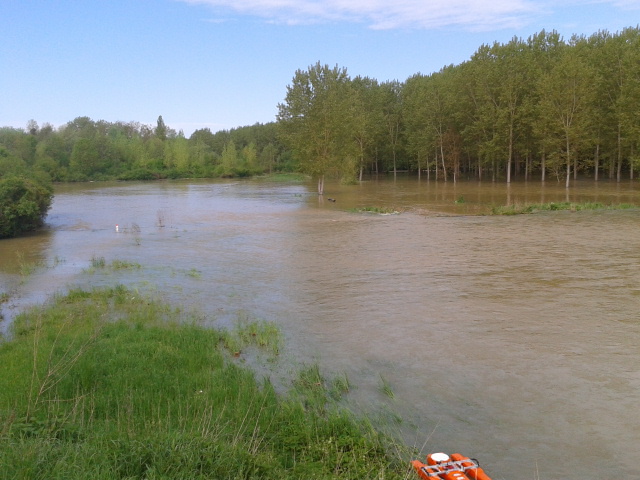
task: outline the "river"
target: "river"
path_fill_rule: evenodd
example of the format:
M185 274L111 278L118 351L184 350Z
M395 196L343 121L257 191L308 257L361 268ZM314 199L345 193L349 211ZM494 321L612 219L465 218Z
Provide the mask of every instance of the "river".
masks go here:
M287 340L281 359L291 365L318 362L326 375L345 374L353 387L348 397L351 407L380 421L386 419L391 432L425 453L432 451L460 452L479 459L493 479L525 479L640 478L640 210L626 210L540 213L516 216L477 216L495 204L570 200L640 204L639 184L583 181L568 190L556 183L437 183L398 176L349 186L329 184L323 200L316 195L312 184L263 181L177 181L142 183L93 183L58 186L45 231L27 237L0 241L0 285L9 298L2 306L4 332L16 312L70 286L124 283L195 310L211 324L229 325L240 316L267 320L280 324ZM92 258L140 263L141 269L92 269ZM350 211L359 207L393 207L400 214L380 215Z

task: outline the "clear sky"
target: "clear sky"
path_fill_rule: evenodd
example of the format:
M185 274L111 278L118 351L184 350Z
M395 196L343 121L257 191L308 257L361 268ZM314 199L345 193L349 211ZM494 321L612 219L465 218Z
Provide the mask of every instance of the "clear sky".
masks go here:
M108 121L136 121L154 126L160 114L167 125L189 136L196 128L209 127L211 131L273 121L295 71L317 63L344 66L352 77L360 75L382 80L405 80L413 74L437 72L444 65L460 63L470 58L482 43L507 42L514 36L525 38L544 29L557 31L567 39L574 33L588 35L604 29L614 33L640 22L640 0L158 0L0 0L0 126L25 127L30 119L58 127L79 116Z

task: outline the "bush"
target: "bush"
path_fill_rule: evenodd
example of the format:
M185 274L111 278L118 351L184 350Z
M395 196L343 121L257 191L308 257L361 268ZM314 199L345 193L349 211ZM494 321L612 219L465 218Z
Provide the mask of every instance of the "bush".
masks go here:
M12 237L38 228L43 224L53 199L53 191L51 185L28 178L16 176L0 178L0 238Z

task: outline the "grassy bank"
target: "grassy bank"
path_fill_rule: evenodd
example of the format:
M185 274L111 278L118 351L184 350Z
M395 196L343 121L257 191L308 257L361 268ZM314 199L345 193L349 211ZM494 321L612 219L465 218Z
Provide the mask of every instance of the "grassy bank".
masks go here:
M258 381L252 372L238 363L236 358L246 348L264 349L264 355L277 355L280 336L268 323L248 322L231 332L201 327L179 311L120 287L88 291L76 290L54 300L50 305L33 309L14 320L11 339L0 343L0 471L6 479L116 479L375 478L409 478L405 463L386 454L385 440L367 423L332 405L329 388L317 367L302 370L286 395L278 395L268 381Z

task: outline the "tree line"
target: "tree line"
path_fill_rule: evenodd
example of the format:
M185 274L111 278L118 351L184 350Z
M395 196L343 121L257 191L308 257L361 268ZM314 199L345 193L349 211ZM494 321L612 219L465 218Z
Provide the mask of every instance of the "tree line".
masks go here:
M580 174L600 178L633 178L640 161L640 28L636 27L614 34L602 30L588 37L574 35L567 42L555 31L542 31L526 39L515 38L504 44L483 45L464 64L447 66L432 74L416 74L404 81L381 82L365 77L350 78L345 68L317 64L296 72L283 101L278 107L278 122L282 139L304 170L318 177L320 192L325 174L339 175L347 179L361 177L364 172L410 170L437 180L454 181L460 178L503 180L539 178L544 181L551 176L567 185Z
M167 126L160 115L155 126L136 123L95 121L81 116L58 128L30 121L26 129L0 128L0 176L12 171L41 171L55 181L245 176L276 171L302 171L316 176L333 175L352 181L367 173L413 171L437 180L454 181L460 178L503 180L538 178L569 182L580 174L600 178L633 178L640 163L640 27L633 27L614 34L602 30L590 36L573 36L566 42L556 31L536 33L527 39L515 38L508 42L481 45L468 61L428 74L418 73L405 80L380 82L368 77L350 77L345 67L316 64L295 73L274 122L215 132L205 129L196 130L189 138Z
M15 178L29 179L27 191L39 185L46 189L35 195L45 203L27 210L46 213L50 181L127 180L197 177L240 177L278 171L300 171L318 178L318 192L322 192L326 175L357 182L366 173L410 171L434 180L455 181L461 178L510 182L514 179L553 178L567 185L580 174L594 178L633 179L640 164L640 27L631 27L614 34L602 30L590 36L572 36L567 42L555 31L541 31L525 40L514 37L510 42L481 45L468 61L428 74L417 73L404 81L380 81L366 77L350 77L345 67L318 64L296 71L274 122L215 132L199 128L188 138L166 125L161 115L154 126L133 122L108 122L79 117L58 128L31 120L25 129L0 127L0 182ZM15 182L0 188L12 198L17 197Z
M291 162L277 138L275 124L261 124L213 133L207 128L195 131L188 139L165 124L160 115L155 126L136 123L94 121L87 117L79 117L56 129L47 123L40 128L35 120L30 121L25 130L5 127L0 129L0 174L37 171L46 174L54 182L115 179L126 180L143 180L165 178L246 176L276 170L291 169Z

